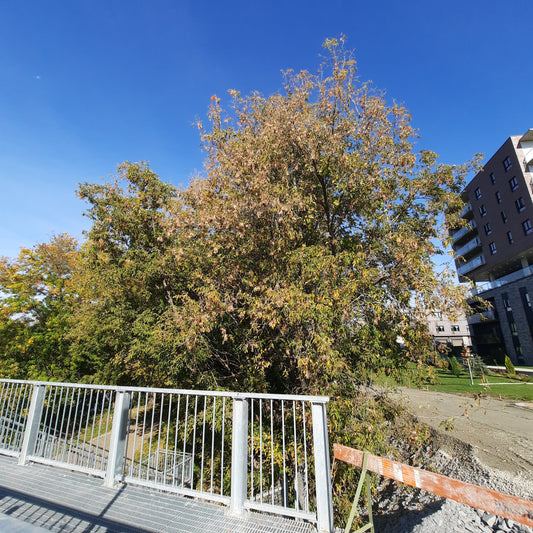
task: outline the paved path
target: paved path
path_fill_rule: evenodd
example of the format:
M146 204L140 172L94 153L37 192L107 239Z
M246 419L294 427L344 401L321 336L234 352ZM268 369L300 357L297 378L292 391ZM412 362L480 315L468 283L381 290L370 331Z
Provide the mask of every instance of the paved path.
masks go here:
M19 525L19 521L51 531L66 533L109 533L113 532L130 533L164 532L175 533L210 533L214 532L237 533L311 533L317 530L308 523L257 513L248 512L244 518L229 517L226 507L131 485L115 488L104 488L102 479L75 472L37 464L19 466L15 458L0 455L0 528L7 523L9 528L0 531L10 531L9 526ZM30 529L19 529L29 533Z
M409 409L418 419L439 430L470 444L479 460L488 466L515 474L519 473L525 477L533 480L533 404L512 400L500 400L493 397L484 397L477 399L466 396L431 391L401 388L398 393L404 400Z

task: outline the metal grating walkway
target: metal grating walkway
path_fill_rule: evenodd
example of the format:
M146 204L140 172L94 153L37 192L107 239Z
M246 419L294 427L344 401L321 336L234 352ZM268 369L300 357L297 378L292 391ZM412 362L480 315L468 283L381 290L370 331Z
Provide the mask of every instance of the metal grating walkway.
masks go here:
M265 514L249 512L242 518L228 516L226 507L210 503L130 485L111 489L103 486L103 480L83 474L37 464L18 466L16 458L0 455L0 511L4 516L55 532L98 533L110 532L133 533L155 532L176 533L313 533L317 531L312 524Z

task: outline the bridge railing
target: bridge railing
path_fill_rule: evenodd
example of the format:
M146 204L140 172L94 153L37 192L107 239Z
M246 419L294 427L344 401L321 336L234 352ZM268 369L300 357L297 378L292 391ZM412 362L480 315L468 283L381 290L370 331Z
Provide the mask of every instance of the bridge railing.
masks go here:
M80 471L104 478L106 486L124 481L227 504L230 512L238 515L249 509L309 520L316 523L319 531L333 531L329 448L326 418L327 397L123 387L9 380L0 380L0 453L18 456L21 464L31 461Z

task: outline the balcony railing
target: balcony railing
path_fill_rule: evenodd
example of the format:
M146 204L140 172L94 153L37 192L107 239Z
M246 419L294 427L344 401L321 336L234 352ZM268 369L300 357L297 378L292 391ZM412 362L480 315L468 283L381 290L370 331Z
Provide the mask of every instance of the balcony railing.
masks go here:
M483 254L477 256L469 261L461 265L457 269L458 275L464 275L481 266L485 264L485 258Z
M485 311L482 311L484 312L474 314L468 317L468 323L471 324L475 324L487 321L494 321L495 319L495 314L493 309L489 309Z
M457 232L452 233L452 238L454 242L457 242L477 227L476 222L472 220L465 226L456 231Z
M472 207L470 202L467 202L464 206L460 216L463 217L465 217L468 213L472 211Z
M257 394L146 388L133 388L10 380L0 380L0 453L18 456L20 465L30 461L85 472L104 479L104 484L109 486L122 481L227 504L231 513L238 515L249 509L314 521L319 531L333 531L333 518L328 438L326 415L327 397Z
M503 276L493 281L483 283L471 290L471 295L476 295L489 290L503 286L507 284L524 278L533 274L533 266L529 266L516 271L511 273L505 276Z
M471 240L466 243L466 244L459 248L455 251L455 257L464 256L473 250L481 246L481 241L478 236Z

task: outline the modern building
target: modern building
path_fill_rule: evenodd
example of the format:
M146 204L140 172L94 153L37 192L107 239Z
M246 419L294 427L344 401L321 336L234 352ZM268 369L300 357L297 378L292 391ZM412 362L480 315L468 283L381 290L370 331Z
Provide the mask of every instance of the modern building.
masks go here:
M523 135L509 137L466 187L462 194L466 203L462 216L467 221L467 225L452 232L453 245L459 280L471 279L475 285L474 293L490 303L491 308L469 318L474 351L491 362L495 360L502 362L504 355L508 355L515 364L533 365L533 133L532 128Z

